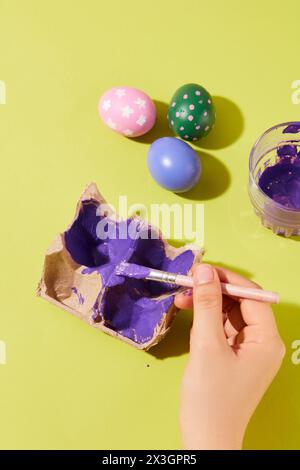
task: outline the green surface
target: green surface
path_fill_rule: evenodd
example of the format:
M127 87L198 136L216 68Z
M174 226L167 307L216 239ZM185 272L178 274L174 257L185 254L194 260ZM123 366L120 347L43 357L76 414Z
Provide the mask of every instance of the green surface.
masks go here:
M177 0L146 3L135 1L32 1L0 0L0 78L6 85L6 105L0 105L1 277L0 339L6 343L7 363L0 366L0 448L175 448L180 446L178 423L178 398L180 381L187 356L190 313L181 312L166 340L149 353L143 353L88 326L76 318L36 297L34 292L41 273L44 253L56 233L64 229L73 217L76 201L87 182L96 181L102 194L113 204L117 204L119 194L128 196L129 203L205 202L205 244L207 261L222 263L252 278L268 289L279 291L283 301L274 311L287 348L287 355L282 368L251 421L245 440L245 448L299 448L300 409L299 405L300 367L291 363L291 343L300 337L299 277L300 249L299 240L278 238L261 226L250 206L247 193L248 155L254 141L267 128L277 123L299 118L300 105L292 104L292 81L299 79L299 63L297 56L300 5L298 0L282 2L266 1L189 1L184 4ZM165 117L169 101L177 88L191 81L202 85L212 94L219 118L212 133L195 147L202 157L203 173L201 184L189 194L180 196L166 191L154 183L147 169L146 156L149 145L155 138L171 134ZM132 141L117 135L104 126L97 114L98 99L105 90L116 85L139 87L156 100L159 118L157 126L146 136Z

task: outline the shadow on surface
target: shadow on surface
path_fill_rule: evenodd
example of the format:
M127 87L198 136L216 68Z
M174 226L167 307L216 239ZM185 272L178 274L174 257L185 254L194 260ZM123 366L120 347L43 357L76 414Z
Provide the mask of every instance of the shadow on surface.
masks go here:
M241 111L237 105L232 101L226 98L219 96L213 96L213 101L215 105L216 113L216 122L212 131L204 138L194 144L200 148L215 150L226 147L234 143L242 134L244 127L244 119Z
M300 364L296 365L292 362L292 354L296 351L292 347L293 341L300 340L300 305L282 302L273 307L275 314L280 334L286 346L286 354L281 369L258 407L248 427L245 438L244 444L244 448L249 449L299 449L300 445L300 439L298 425L300 419L299 392L300 383L299 379L300 375Z
M296 339L300 340L300 305L282 302L274 307L276 317L280 333L286 345L286 355L282 366L278 374L263 398L253 416L247 429L243 449L298 449L300 445L298 426L300 418L299 395L299 383L300 364L296 365L292 363L291 358L294 351L292 344ZM172 356L179 356L188 352L189 346L189 334L192 318L192 311L180 311L175 321L171 331L161 343L150 350L150 354L159 359L163 359Z
M215 198L224 193L230 187L231 177L229 171L222 161L207 153L196 150L201 160L202 168L201 176L199 182L190 191L183 193L177 193L177 195L183 198L193 200L203 201Z
M158 359L164 359L168 357L181 356L182 354L186 354L189 350L189 340L190 330L192 323L192 312L187 310L182 310L178 312L178 313L169 332L165 338L157 345L150 349L148 353L154 356Z

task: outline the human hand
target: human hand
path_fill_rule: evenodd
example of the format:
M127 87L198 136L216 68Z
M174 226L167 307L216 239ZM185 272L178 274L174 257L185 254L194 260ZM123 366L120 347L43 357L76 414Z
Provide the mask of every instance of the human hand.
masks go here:
M183 309L194 308L194 315L190 338L190 354L182 382L180 413L180 425L184 447L188 449L241 449L244 433L250 418L268 387L279 369L285 353L285 348L278 332L272 310L269 304L251 300L230 298L222 295L220 281L248 287L258 287L257 285L237 274L224 269L204 264L196 264L193 268L194 287L192 297L181 293L174 298L176 306Z

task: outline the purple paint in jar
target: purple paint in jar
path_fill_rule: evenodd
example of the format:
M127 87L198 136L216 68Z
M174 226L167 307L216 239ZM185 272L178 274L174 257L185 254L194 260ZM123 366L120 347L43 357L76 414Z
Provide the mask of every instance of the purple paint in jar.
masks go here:
M256 213L260 218L263 225L273 230L274 233L288 237L294 235L300 235L300 122L291 122L275 126L265 132L256 142L251 151L249 162L249 185L248 187L250 199L254 207Z

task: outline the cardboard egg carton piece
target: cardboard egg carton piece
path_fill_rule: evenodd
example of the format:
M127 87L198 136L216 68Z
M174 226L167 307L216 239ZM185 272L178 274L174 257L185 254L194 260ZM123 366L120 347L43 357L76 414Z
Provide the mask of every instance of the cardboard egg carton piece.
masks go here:
M124 224L128 227L129 223L149 233L156 233L156 238L141 239L139 235L135 238L126 240L115 238L99 239L97 229L99 221L105 222L104 215L98 215L99 207L106 202L99 192L96 184L90 183L79 199L74 218L66 231L57 236L46 252L42 275L37 291L39 296L80 318L90 325L124 341L140 349L147 350L165 337L177 312L174 302L174 286L157 282L124 278L114 273L115 268L121 260L149 266L154 268L187 274L195 261L201 261L202 250L194 245L188 245L178 248L171 246L163 237L159 230L147 224L136 216L125 221L120 219L109 219L110 225L115 224L116 229L115 234L119 235Z

